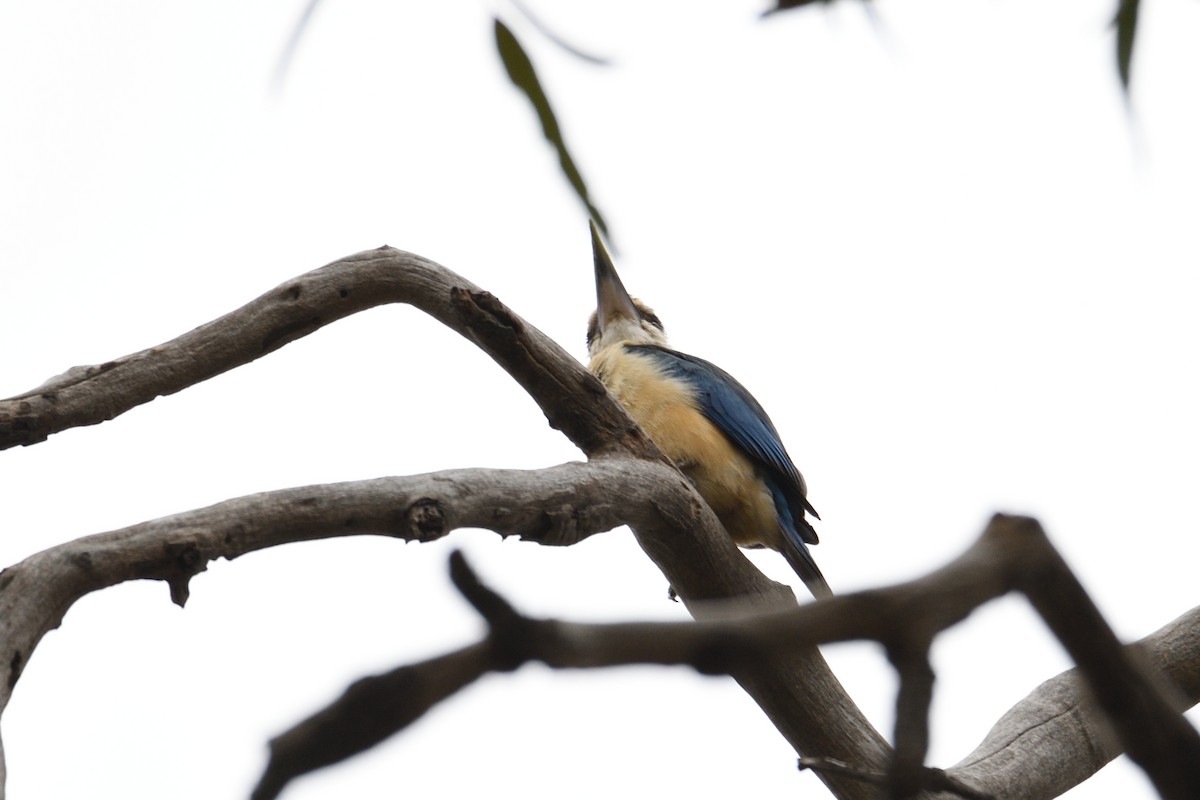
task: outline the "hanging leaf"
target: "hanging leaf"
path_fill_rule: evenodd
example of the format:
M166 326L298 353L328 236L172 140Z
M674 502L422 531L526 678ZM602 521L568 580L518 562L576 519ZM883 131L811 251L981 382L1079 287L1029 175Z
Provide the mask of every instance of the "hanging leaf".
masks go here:
M1117 32L1117 66L1122 85L1126 92L1129 91L1131 63L1136 33L1140 0L1119 0L1118 9L1113 23Z
M525 5L517 0L510 0L511 4L529 21L531 25L550 41L575 57L587 62L600 66L609 66L609 59L585 52L558 35Z
M501 59L512 82L522 91L532 104L541 124L544 136L556 150L562 171L598 227L608 235L607 227L600 212L591 202L586 185L567 148L555 115L528 56L510 29L498 19L494 19L496 44Z
M305 33L316 10L320 0L309 0L296 23L276 65L272 81L273 88L277 91L281 90L302 38Z
M764 16L772 14L781 11L811 5L818 3L827 5L831 4L834 0L777 0L775 7L763 12Z

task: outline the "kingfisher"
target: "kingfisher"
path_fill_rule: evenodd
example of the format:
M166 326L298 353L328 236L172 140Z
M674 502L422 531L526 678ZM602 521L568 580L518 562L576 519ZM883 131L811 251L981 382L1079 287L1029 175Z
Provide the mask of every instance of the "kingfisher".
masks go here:
M661 321L651 308L628 294L593 222L591 227L598 308L590 317L587 333L589 368L653 441L693 484L738 546L767 547L781 552L815 598L831 596L832 592L807 547L818 543L818 535L805 516L820 517L807 498L806 482L785 449L780 436L764 409L736 379L709 361L669 348Z

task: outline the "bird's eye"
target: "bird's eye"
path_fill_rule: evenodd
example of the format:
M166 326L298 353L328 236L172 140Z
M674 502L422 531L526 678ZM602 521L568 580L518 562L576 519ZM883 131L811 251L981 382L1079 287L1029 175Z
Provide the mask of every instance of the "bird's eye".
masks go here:
M643 313L643 319L661 332L664 332L664 327L659 317L654 312Z

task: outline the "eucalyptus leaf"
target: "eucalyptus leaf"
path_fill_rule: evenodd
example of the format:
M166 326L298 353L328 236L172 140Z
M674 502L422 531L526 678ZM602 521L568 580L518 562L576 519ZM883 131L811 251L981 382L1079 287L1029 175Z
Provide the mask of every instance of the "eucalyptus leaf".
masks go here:
M511 30L497 18L494 22L496 44L500 57L511 80L529 100L538 116L545 137L556 150L563 173L599 228L609 237L607 226L600 212L591 202L586 184L566 145L556 116L529 57Z

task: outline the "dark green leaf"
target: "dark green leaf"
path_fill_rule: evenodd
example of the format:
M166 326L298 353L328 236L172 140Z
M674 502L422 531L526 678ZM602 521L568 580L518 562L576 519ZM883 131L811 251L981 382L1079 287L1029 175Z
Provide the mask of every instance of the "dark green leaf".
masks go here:
M830 4L833 0L777 0L774 8L763 13L766 14L771 14L776 12L820 3L825 4Z
M525 95L533 106L541 124L544 136L556 150L562 171L591 216L599 227L608 235L607 227L600 212L592 203L585 183L566 146L559 125L530 59L509 28L497 18L494 22L496 44L500 57L511 80Z
M1118 0L1118 9L1113 23L1117 31L1117 66L1122 85L1127 93L1129 89L1131 64L1137 25L1140 0Z

